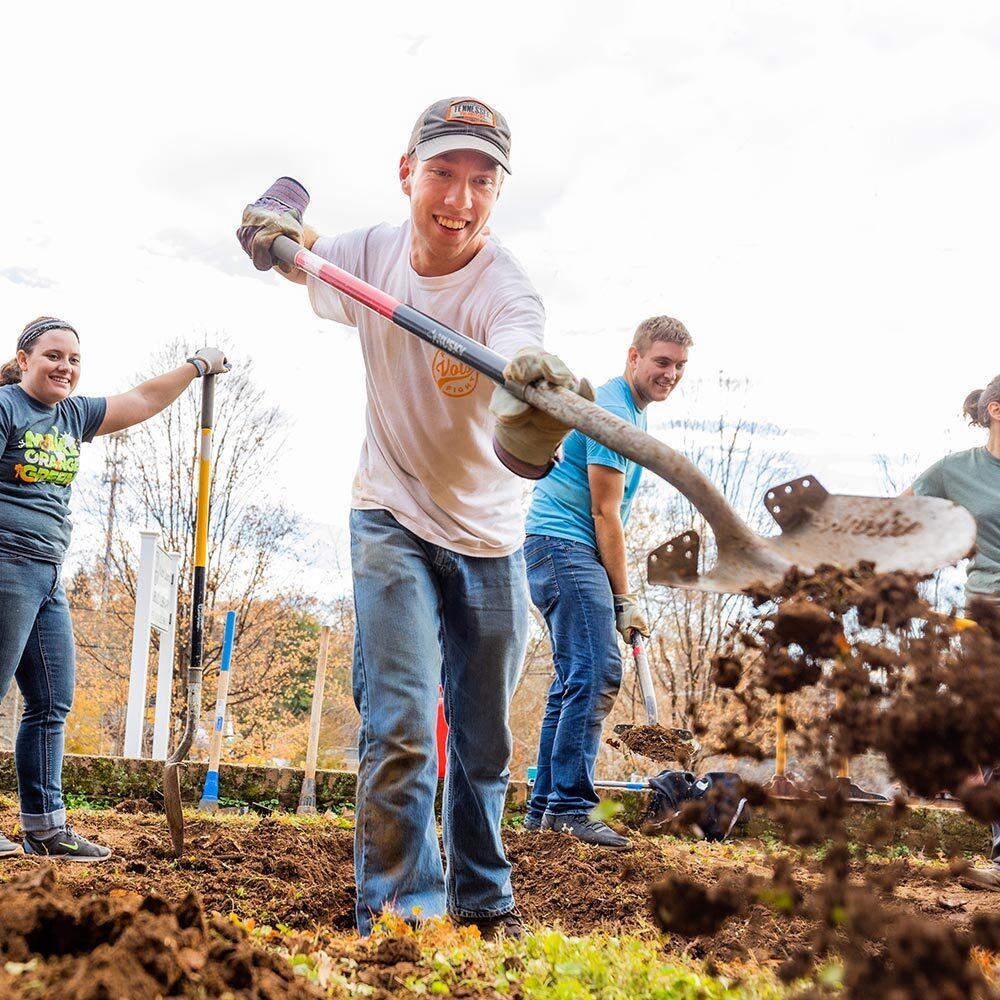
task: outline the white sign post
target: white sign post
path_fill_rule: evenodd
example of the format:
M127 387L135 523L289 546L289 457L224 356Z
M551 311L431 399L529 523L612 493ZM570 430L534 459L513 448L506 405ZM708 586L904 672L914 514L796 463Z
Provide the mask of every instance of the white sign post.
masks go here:
M125 757L138 758L142 757L142 738L145 718L146 690L151 630L156 629L160 634L153 749L153 759L166 759L176 618L177 581L180 553L166 553L159 545L159 531L141 531L140 558L136 594L129 688L123 751Z

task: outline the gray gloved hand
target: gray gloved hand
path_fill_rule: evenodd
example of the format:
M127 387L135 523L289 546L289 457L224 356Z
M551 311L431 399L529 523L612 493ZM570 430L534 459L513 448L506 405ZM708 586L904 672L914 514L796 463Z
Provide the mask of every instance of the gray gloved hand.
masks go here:
M613 595L613 602L616 620L616 627L627 643L631 641L631 632L636 629L643 637L648 638L650 634L650 628L644 614L638 605L635 593L623 595Z
M556 451L570 428L558 420L518 398L502 386L497 386L491 399L490 410L495 417L494 450L505 466L523 478L536 479L544 477L551 469ZM519 350L505 368L503 374L507 381L524 386L541 379L555 385L566 387L593 401L593 390L586 380L578 381L558 357L546 353L539 347L526 347Z
M244 209L240 227L237 231L237 238L257 269L265 272L275 265L271 255L271 246L277 236L284 235L301 244L304 237L302 219L309 202L309 194L299 182L289 177L281 177L273 183L261 197ZM292 266L278 262L279 269L288 274Z
M224 354L220 349L212 347L205 347L199 349L194 355L186 360L196 368L199 377L211 374L220 374L230 371L231 367Z

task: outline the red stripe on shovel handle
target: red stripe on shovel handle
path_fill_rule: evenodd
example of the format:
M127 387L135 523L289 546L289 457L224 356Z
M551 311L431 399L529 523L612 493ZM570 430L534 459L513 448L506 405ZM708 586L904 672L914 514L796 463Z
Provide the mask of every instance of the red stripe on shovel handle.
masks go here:
M320 280L374 311L501 385L505 384L503 371L508 361L501 355L414 308L400 302L384 292L306 249L285 236L278 236L272 244L272 255L276 260L292 265ZM520 395L516 386L511 390Z

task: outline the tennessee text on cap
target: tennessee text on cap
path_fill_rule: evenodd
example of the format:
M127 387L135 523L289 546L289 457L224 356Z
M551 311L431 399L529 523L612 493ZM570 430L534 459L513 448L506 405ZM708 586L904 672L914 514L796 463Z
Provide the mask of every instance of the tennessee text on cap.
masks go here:
M493 158L507 173L511 173L509 162L511 139L509 126L501 114L481 101L467 97L442 99L429 107L417 118L406 152L416 154L422 161L449 151L468 149L479 151Z
M55 318L49 318L35 322L22 332L17 343L17 350L23 350L46 332L56 329L66 329L73 333L79 342L79 336L76 331L70 324Z

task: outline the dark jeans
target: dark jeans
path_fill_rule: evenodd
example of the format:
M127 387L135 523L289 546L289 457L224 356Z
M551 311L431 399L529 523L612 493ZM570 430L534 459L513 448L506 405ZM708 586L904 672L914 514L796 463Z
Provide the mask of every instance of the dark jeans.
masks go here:
M539 740L536 777L528 817L538 820L546 812L557 815L589 812L599 801L594 786L594 771L603 722L613 707L621 683L622 665L609 580L596 550L584 543L542 535L528 535L524 550L532 601L546 619L551 638L555 676L550 688Z
M350 521L356 625L353 670L353 695L361 717L355 841L358 931L369 934L373 917L388 905L402 915L486 917L508 913L515 905L500 832L513 742L508 725L510 701L527 642L528 601L522 552L499 558L465 556L422 540L383 510L352 510ZM436 728L439 685L443 685L445 713L450 728L441 822L448 871L442 868L434 811L437 784Z
M0 698L7 694L12 678L16 679L24 700L24 711L16 741L15 756L23 831L36 832L65 824L66 816L61 794L61 781L65 720L71 706L75 681L75 657L69 608L60 580L60 566L0 552Z

